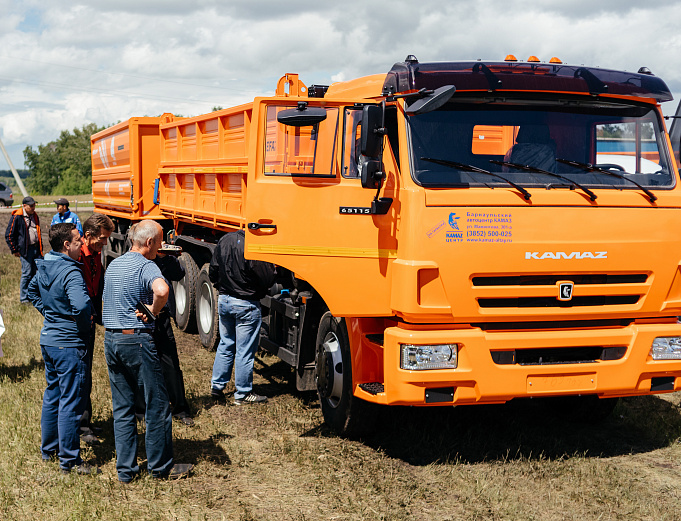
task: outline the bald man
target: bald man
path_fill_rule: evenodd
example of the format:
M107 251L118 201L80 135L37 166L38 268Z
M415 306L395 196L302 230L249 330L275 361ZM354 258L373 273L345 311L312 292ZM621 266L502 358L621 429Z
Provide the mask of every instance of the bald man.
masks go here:
M105 330L104 348L111 387L118 477L121 482L129 484L140 472L137 460L137 424L134 412L136 394L143 393L146 410L146 431L145 442L149 473L156 479L186 477L192 469L192 465L174 463L172 441L172 418L167 391L153 335L154 328L153 317L160 313L168 298L169 288L159 268L153 261L162 242L164 229L155 221L147 220L136 225L131 250L111 263L105 273L102 319ZM140 303L147 306L151 313L145 314L139 311Z

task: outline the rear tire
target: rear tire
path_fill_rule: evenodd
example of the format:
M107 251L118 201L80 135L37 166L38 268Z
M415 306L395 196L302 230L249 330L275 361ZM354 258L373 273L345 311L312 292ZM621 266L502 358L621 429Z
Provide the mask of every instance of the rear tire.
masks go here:
M220 339L219 332L219 320L217 312L218 300L218 294L209 278L209 265L207 262L201 269L198 277L196 299L196 324L202 345L211 351L215 351Z
M317 335L315 360L316 368L315 380L322 411L326 423L340 435L346 437L354 437L369 433L374 430L377 416L376 406L358 398L353 395L353 385L351 359L347 329L344 319L334 317L330 312L326 312L321 317Z
M187 333L192 333L196 332L196 292L199 270L193 259L188 253L185 252L180 255L179 260L185 271L185 276L179 281L173 282L176 304L175 320L179 329Z

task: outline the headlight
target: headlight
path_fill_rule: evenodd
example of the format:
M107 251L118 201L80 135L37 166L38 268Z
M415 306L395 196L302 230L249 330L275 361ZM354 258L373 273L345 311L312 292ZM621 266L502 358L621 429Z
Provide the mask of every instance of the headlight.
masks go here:
M653 341L650 353L654 360L660 360L681 359L681 337L658 337Z
M401 368L409 370L448 369L453 369L457 367L457 358L458 344L426 345L421 345L401 344Z

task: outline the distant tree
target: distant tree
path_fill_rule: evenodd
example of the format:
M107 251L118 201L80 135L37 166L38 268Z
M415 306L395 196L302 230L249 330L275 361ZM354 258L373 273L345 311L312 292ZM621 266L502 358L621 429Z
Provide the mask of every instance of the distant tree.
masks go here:
M220 106L216 106L212 108L212 112L214 112L218 111L223 110L223 107Z
M68 131L62 131L58 139L45 145L41 144L35 151L30 145L24 149L25 164L30 172L26 184L31 193L47 195L52 194L66 195L87 193L91 191L91 177L92 173L91 164L90 137L104 128L91 123L85 125L80 129L74 128L72 133Z

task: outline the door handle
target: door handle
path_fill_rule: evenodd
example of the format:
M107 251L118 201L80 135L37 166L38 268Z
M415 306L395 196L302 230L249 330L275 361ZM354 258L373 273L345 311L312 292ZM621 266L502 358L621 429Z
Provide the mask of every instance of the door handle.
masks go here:
M248 223L248 227L250 230L267 229L275 229L276 231L276 225L274 224L263 224L255 222L250 222L252 223Z

